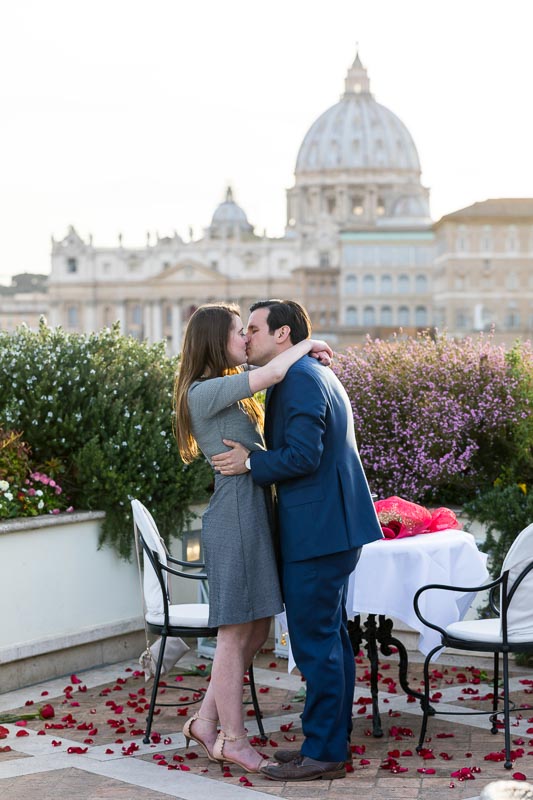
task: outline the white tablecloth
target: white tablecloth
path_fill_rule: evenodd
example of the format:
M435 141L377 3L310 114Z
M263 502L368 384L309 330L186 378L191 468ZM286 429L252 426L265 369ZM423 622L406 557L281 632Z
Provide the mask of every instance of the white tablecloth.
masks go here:
M425 534L399 539L378 541L364 546L356 569L350 578L347 602L347 610L350 618L359 613L381 614L399 619L420 633L418 649L425 655L440 642L440 635L420 622L414 612L413 599L416 592L421 586L431 583L450 584L460 586L479 586L490 579L486 566L487 556L478 550L473 536L467 532L456 530L447 530L442 532ZM420 608L423 615L436 624L444 627L463 618L475 597L473 593L463 594L431 590L421 595Z

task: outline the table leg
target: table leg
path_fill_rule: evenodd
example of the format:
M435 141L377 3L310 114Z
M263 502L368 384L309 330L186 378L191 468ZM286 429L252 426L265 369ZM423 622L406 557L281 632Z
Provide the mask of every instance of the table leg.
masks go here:
M381 724L381 719L379 711L378 688L378 671L379 667L378 654L378 630L375 615L368 615L365 625L366 648L370 664L370 683L372 702L372 732L374 737L379 738L383 736L383 732Z
M364 642L370 664L370 684L372 700L372 720L373 736L377 738L383 736L379 711L378 692L378 663L377 640L376 638L377 630L375 615L369 615L364 625L364 630L361 624L361 619L358 614L353 621L348 621L348 632L355 658L357 657Z
M383 615L379 615L379 623L376 634L376 638L379 643L381 653L386 656L391 655L391 646L397 647L399 658L399 669L398 667L399 680L401 687L405 693L418 699L423 700L424 694L413 689L409 685L407 677L408 667L408 658L406 649L403 643L392 635L393 631L393 622Z
M377 738L383 736L378 699L378 672L379 668L378 655L378 646L382 654L386 656L391 655L391 646L396 646L399 656L399 680L401 687L405 693L420 700L424 700L424 695L410 687L407 676L408 668L408 658L406 649L402 642L393 636L393 622L384 615L378 615L378 623L376 623L376 615L369 614L362 628L359 614L353 621L348 621L348 631L355 657L357 657L364 640L370 664L370 684L372 700L373 736ZM430 709L429 714L435 714L434 710Z

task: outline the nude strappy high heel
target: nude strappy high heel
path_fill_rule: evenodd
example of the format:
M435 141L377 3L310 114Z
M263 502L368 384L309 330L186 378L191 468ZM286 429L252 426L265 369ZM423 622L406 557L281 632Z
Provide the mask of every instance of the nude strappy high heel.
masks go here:
M219 760L214 755L214 751L210 753L207 746L204 741L194 734L192 733L191 728L194 721L199 720L208 721L216 724L219 720L215 720L201 716L200 712L196 712L193 716L186 721L182 731L186 741L186 749L188 749L191 739L199 745L201 746L210 761L215 762Z
M228 735L221 731L220 731L215 742L213 749L214 760L218 761L223 772L225 763L237 765L245 771L249 773L259 773L261 767L265 766L270 763L268 759L262 757L256 769L251 769L237 759L224 755L224 744L227 742L233 742L247 738L247 733L234 737Z

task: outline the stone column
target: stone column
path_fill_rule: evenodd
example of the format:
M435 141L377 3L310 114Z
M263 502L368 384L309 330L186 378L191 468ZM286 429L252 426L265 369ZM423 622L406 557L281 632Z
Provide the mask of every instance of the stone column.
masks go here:
M149 343L153 343L151 335L151 303L145 303L143 307L143 325L142 338L147 339Z
M177 355L181 349L181 342L183 333L182 328L182 310L180 302L174 302L172 306L171 339L170 350L172 355Z
M154 343L161 341L163 337L162 316L162 304L160 300L156 300L151 302L151 320L152 324L151 329L151 339Z

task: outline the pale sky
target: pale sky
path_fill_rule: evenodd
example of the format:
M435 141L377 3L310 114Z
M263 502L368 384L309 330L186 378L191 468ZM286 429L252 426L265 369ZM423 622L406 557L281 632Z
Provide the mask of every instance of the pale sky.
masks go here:
M338 101L358 45L376 100L391 109L410 129L421 159L423 184L429 186L433 219L488 197L533 197L533 58L532 54L533 4L528 0L240 0L13 0L1 4L0 28L0 283L19 271L49 272L51 235L62 239L71 223L85 239L92 232L95 246L115 245L120 232L125 246L143 246L147 232L169 235L174 229L186 238L190 224L199 237L230 182L251 223L271 235L282 235L285 221L285 189L292 185L297 151L308 128L324 110Z

